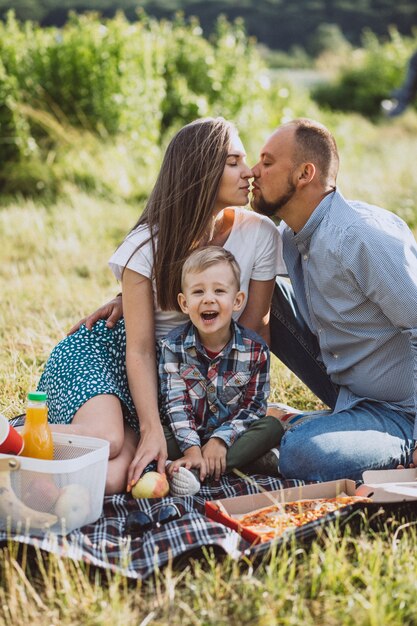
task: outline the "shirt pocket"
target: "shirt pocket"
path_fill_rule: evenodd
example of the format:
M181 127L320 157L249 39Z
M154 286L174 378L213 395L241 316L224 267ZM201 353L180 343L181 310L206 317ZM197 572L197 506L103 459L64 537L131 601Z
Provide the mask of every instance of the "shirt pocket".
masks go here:
M207 394L207 384L206 380L202 374L197 367L190 365L180 365L180 376L184 381L189 395L192 400L205 398Z
M228 405L232 405L240 403L243 399L245 395L246 389L251 377L250 373L242 371L244 372L224 372L224 380L222 396L223 402Z

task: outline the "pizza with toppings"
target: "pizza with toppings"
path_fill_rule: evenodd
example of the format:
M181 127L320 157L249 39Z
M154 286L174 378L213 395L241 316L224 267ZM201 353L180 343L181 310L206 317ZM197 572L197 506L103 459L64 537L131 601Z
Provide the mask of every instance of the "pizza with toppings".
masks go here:
M337 496L339 497L303 500L273 505L259 509L243 516L238 519L238 523L241 528L252 532L259 536L261 542L265 542L281 536L285 531L296 528L325 516L326 515L357 502L371 502L370 498L357 496L345 496Z

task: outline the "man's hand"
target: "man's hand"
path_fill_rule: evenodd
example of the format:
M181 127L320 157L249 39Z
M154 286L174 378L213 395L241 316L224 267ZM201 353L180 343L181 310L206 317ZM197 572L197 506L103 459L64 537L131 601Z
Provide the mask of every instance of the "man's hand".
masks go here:
M189 470L192 469L199 469L199 477L201 482L204 481L207 474L206 468L206 464L204 460L199 446L192 446L184 452L184 456L174 461L168 466L167 471L170 477L172 477L175 471L176 473L180 467L184 467Z
M415 448L413 452L411 461L407 467L410 468L415 468L417 465L417 448ZM398 464L397 469L405 469L405 466L403 465L399 465Z
M213 436L202 448L202 455L205 462L208 476L214 476L215 480L219 480L221 476L226 470L226 463L227 447L222 439Z
M122 297L120 293L118 296L102 306L93 313L82 319L77 323L68 331L68 335L74 334L84 323L86 328L91 331L95 323L99 320L106 319L106 328L112 328L123 315Z

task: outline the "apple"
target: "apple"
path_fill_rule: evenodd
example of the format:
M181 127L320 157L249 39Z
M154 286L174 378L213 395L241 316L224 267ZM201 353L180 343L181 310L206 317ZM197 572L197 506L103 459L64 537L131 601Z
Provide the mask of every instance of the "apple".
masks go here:
M23 493L22 498L26 505L32 508L50 512L53 508L60 494L60 490L55 483L52 477L48 475L37 474L36 476L32 478Z
M62 488L60 495L56 502L54 510L61 523L64 522L66 527L72 529L81 527L86 523L90 512L90 497L89 490L83 485L74 483Z
M169 491L169 484L166 475L154 471L150 471L143 475L132 488L131 494L135 499L146 498L159 498L168 495Z

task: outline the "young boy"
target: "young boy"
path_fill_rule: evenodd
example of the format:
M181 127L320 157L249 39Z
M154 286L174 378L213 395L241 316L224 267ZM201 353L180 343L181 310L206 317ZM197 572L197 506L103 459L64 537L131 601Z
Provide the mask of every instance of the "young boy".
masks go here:
M242 308L245 296L240 289L240 269L233 255L221 247L209 246L193 252L184 264L182 274L182 291L178 296L178 302L183 312L189 315L190 322L174 330L162 341L159 371L162 401L161 411L168 448L168 458L172 461L167 470L171 483L171 493L175 494L176 474L181 468L197 470L201 482L207 476L219 479L222 474L235 468L244 469L251 464L250 470L277 475L277 457L266 463L268 458L265 454L280 442L284 429L277 417L266 415L269 390L269 350L262 338L255 333L240 326L232 318L232 314ZM263 463L252 464L262 456Z

